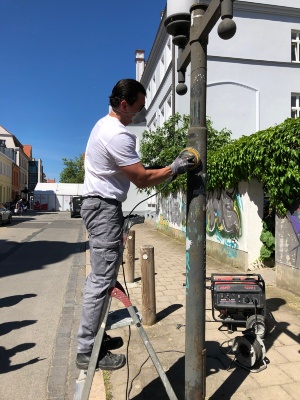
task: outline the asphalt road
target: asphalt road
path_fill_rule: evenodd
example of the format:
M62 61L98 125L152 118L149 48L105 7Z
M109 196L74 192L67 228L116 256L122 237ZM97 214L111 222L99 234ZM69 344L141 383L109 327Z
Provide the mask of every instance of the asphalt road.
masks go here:
M85 233L81 218L71 219L68 212L37 213L28 211L21 216L14 216L11 225L0 226L0 373L0 400L24 400L72 399L77 371L73 362L76 352L76 335L81 305L81 291L85 274Z

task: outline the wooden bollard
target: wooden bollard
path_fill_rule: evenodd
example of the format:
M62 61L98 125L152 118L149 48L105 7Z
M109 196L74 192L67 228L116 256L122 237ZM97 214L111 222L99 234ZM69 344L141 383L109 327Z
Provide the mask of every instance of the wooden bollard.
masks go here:
M154 257L154 246L146 245L141 247L140 251L141 253L141 270L142 292L142 319L143 325L147 325L150 326L156 323L156 307L155 284L155 280Z
M133 283L134 281L135 269L135 232L134 230L130 230L128 234L127 241L126 246L127 244L127 249L126 256L124 272L125 272L125 279L127 283Z

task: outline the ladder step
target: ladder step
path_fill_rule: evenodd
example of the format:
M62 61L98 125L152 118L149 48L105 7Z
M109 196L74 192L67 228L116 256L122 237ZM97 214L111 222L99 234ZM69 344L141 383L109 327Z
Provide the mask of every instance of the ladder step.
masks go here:
M129 313L127 308L122 308L124 309L121 309L109 312L106 325L106 330L111 330L131 325L135 324L134 323ZM137 315L141 323L142 319L142 318L140 314L135 306L133 306L134 310Z

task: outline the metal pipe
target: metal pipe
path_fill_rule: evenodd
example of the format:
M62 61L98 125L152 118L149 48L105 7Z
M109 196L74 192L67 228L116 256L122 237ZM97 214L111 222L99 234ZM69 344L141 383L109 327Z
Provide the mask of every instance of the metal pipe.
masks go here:
M211 0L208 7L203 4L198 2L190 7L191 23L189 34L187 32L187 15L185 11L168 16L165 22L167 32L174 37L173 42L179 47L177 60L178 84L176 90L177 94L182 95L186 94L185 75L187 67L191 63L190 108L190 127L188 133L188 147L196 149L200 156L201 161L199 167L187 173L186 256L186 345L185 368L185 400L205 400L205 388L206 370L205 329L206 265L206 192L207 158L206 100L207 68L207 53L208 35L221 16L221 2L223 11L222 21L218 28L218 34L223 39L230 39L235 34L236 28L235 24L232 20L232 4L234 0ZM189 45L184 44L189 37ZM168 4L172 4L172 0L168 0ZM178 1L174 0L174 4L178 5Z
M201 21L207 7L197 3L191 9L191 33L190 37L191 71L190 116L190 127L188 133L188 146L194 148L199 152L201 161L200 166L188 173L187 180L187 211L186 254L186 328L185 359L185 400L205 400L205 394L205 305L206 247L206 193L205 188L207 147L206 110L207 50L207 37L199 39L197 35Z
M175 51L175 46L173 42L172 45L172 116L176 115L175 114L175 78L176 68Z

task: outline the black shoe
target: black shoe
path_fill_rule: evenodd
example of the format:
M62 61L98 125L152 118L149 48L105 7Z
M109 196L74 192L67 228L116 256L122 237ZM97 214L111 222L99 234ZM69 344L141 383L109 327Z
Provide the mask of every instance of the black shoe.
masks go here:
M96 368L104 370L116 370L123 367L126 363L126 359L125 355L121 354L113 354L108 351L100 351L100 353ZM77 353L76 364L77 368L87 371L91 356L91 352L87 353Z
M77 353L76 364L77 368L84 370L87 370L90 360L91 356L91 352L87 353Z
M114 354L109 351L108 351L102 356L101 351L98 362L98 367L102 370L116 370L123 367L126 363L126 359L125 355L121 354Z
M105 350L114 350L119 348L123 346L123 339L120 337L110 337L105 331L104 335L101 348L102 348Z

